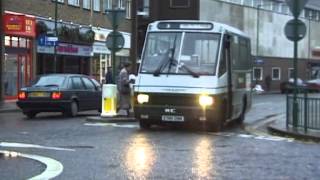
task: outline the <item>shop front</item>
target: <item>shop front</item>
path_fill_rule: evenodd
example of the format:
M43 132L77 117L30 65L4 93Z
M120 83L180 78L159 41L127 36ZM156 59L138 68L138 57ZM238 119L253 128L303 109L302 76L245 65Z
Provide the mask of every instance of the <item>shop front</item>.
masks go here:
M100 28L93 27L92 29L95 33L95 41L93 44L93 58L91 62L91 70L92 74L96 79L102 83L104 83L105 79L105 75L107 71L112 69L112 65L111 52L106 46L106 40L109 34L112 30ZM130 55L129 51L130 47L130 35L129 33L121 32L124 37L125 41L125 43L123 49L116 53L116 57L115 61L116 67L116 72L119 73L121 68L121 64L126 61L129 61L129 57Z
M79 45L64 43L59 43L56 48L57 48L57 54L56 69L54 69L54 46L42 46L38 44L37 49L37 70L38 70L37 74L63 73L83 74L90 75L90 61L92 54L92 47L90 46Z
M33 70L33 45L36 33L35 30L35 17L33 16L12 12L6 11L4 15L4 24L3 24L5 36L5 50L3 66L3 80L4 94L5 100L16 99L17 97L18 90L22 87L28 84L32 78Z

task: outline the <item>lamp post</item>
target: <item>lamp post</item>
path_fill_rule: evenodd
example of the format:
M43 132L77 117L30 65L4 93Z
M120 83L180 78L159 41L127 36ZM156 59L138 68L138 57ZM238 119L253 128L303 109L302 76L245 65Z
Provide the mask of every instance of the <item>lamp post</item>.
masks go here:
M308 22L308 59L310 62L311 47L311 43L310 45L311 41L310 43L311 39L311 19L313 18L312 14L309 13Z
M112 8L106 9L105 11L109 20L111 21L112 25L112 31L108 36L112 35L111 36L112 45L111 50L112 72L113 81L115 82L116 72L116 67L115 69L116 63L115 64L116 53L119 49L120 41L124 41L120 39L124 37L120 37L119 35L119 32L117 32L119 24L120 21L124 18L125 14L125 9L123 9L119 7L116 8L114 5L116 3L113 3ZM107 38L107 44L109 43ZM122 45L123 47L123 44Z
M54 28L54 34L56 38L58 36L57 29L57 20L58 16L57 18L58 14L58 0L55 0L55 13ZM54 63L53 67L54 69L54 73L57 73L57 43L54 43Z

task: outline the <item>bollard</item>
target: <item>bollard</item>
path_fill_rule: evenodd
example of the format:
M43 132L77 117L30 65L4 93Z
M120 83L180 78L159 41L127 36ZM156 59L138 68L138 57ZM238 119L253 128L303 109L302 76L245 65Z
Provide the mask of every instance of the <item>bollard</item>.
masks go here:
M117 86L114 84L104 84L102 90L102 108L101 116L104 117L112 117L117 115Z

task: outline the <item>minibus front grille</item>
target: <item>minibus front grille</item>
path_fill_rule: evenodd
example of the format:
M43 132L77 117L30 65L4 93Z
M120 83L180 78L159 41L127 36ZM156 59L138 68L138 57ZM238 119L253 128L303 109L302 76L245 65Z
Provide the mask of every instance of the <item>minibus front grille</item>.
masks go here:
M159 105L178 106L197 106L199 105L198 100L198 96L194 95L173 95L155 94L149 94L149 103L147 104L154 105Z

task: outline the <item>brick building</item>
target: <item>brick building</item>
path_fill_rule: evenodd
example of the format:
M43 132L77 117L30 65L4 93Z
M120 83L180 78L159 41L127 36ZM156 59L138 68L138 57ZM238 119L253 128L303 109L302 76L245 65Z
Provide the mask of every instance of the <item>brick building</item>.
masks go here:
M1 0L1 6L3 15L1 17L3 33L2 42L1 62L2 68L0 69L1 77L0 89L2 90L2 95L0 99L15 99L19 88L29 83L31 79L40 74L53 73L80 73L90 75L99 80L104 76L107 65L113 64L110 56L111 52L106 48L105 43L106 38L111 31L111 23L106 15L105 10L113 7L121 9L126 9L130 6L131 0L57 0L57 15L55 12L56 0L29 0L25 1L17 0ZM124 11L124 19L119 25L118 30L122 32L125 38L125 48L117 54L117 59L124 60L129 58L131 23L130 14L130 8L128 12ZM58 43L55 45L54 38L57 32ZM57 19L57 29L55 29L55 14ZM56 62L54 56L55 47L56 45Z

